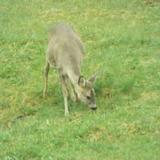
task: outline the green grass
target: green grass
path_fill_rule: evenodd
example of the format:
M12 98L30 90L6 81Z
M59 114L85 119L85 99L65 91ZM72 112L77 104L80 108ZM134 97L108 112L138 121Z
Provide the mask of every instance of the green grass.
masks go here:
M160 159L160 57L160 4L158 0L91 0L93 1L85 0L37 0L33 1L21 0L0 0L0 159L3 160L105 160L156 160ZM79 34L85 45L86 51L86 55L82 67L82 72L84 76L88 77L95 71L100 70L100 75L95 85L97 96L97 103L98 109L95 113L91 111L85 105L70 102L70 116L66 118L64 115L63 98L61 93L61 89L57 75L55 71L50 71L49 80L49 93L46 99L42 99L43 81L42 74L47 44L47 30L51 25L61 21L66 22L72 25Z

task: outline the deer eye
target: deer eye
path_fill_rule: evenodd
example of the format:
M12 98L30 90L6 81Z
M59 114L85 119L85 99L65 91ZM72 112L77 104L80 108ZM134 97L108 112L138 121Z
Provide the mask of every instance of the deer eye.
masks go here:
M89 96L87 96L87 99L90 100L92 98Z

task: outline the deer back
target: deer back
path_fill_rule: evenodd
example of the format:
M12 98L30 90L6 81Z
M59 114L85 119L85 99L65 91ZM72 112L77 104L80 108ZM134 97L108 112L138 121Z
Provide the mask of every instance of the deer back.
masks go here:
M67 74L68 72L72 72L75 74L79 75L80 73L80 65L84 52L83 46L81 41L79 37L73 30L71 27L65 24L60 24L55 27L50 29L49 34L49 39L47 53L47 59L51 66L53 66L53 65L57 67L57 69L61 71L61 74Z

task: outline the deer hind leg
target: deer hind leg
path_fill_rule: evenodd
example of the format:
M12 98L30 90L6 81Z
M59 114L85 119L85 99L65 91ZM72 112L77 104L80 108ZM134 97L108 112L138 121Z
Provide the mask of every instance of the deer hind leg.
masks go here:
M48 80L48 74L50 66L48 62L46 62L44 69L44 84L43 97L45 98L47 94Z
M67 86L67 77L63 76L61 76L60 79L61 79L62 91L64 99L65 115L65 116L69 115L68 102L68 98L69 94Z

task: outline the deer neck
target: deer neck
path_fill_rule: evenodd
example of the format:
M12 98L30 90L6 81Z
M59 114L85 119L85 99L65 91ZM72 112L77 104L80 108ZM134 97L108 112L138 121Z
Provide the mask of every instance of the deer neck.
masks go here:
M81 74L75 74L72 72L71 71L68 75L69 78L72 84L77 95L79 95L80 86L78 84L79 79L80 75Z

